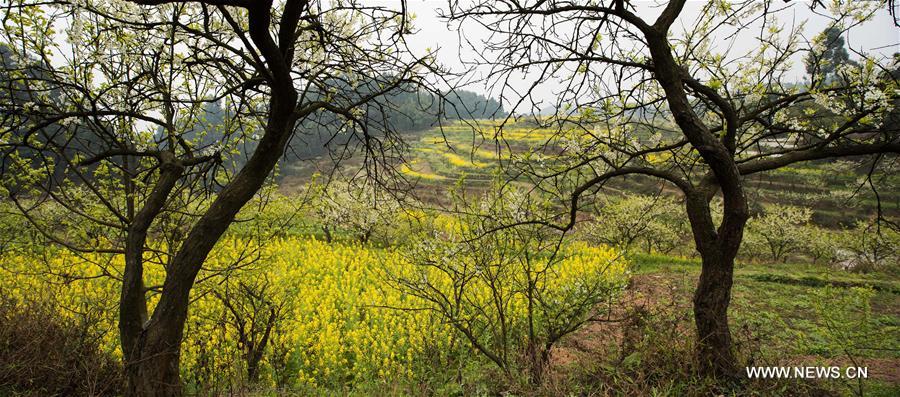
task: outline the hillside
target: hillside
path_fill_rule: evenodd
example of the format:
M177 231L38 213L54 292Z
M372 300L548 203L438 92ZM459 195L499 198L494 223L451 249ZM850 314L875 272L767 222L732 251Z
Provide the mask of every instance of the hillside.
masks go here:
M405 156L406 163L400 166L401 173L416 187L420 197L426 201L441 201L446 188L461 180L468 189L483 190L502 169L509 169L510 152L519 156L530 151L558 153L560 138L556 130L537 128L526 122L509 122L500 129L501 121L479 120L470 122L450 122L442 126L403 134L410 146ZM753 210L760 211L763 205L776 204L806 207L813 210L813 221L817 224L832 228L851 225L860 220L867 220L880 211L887 219L900 219L900 175L874 175L873 180L877 188L877 199L868 182L867 175L871 167L866 161L846 159L838 162L824 161L803 163L748 177L748 192L752 201L758 204ZM293 163L285 166L288 174L283 181L286 191L294 191L315 172L327 173L334 164L328 159L320 158L316 161ZM613 181L606 185L606 192L614 197L625 193L650 194L668 187L648 177L636 176ZM348 159L341 165L345 169L354 169L359 166L358 159Z

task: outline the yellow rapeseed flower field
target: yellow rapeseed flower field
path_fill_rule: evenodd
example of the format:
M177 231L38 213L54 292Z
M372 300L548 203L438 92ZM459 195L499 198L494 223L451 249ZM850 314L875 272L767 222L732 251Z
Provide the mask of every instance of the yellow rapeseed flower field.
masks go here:
M411 381L432 369L426 363L468 348L442 319L417 298L403 294L384 279L386 273L405 272L411 265L395 250L350 243L329 243L306 237L279 238L263 243L230 237L219 242L198 278L202 281L193 292L181 361L185 382L196 385L216 382L226 387L234 385L244 368L237 327L227 325L232 314L223 303L222 297L265 281L264 302L278 308L278 321L271 331L268 346L260 364L262 383L319 388L341 388L360 380L378 380L384 382ZM120 255L79 254L63 250L49 249L44 254L26 253L4 256L0 261L0 291L17 298L53 298L58 302L61 316L72 316L89 311L97 313L96 330L103 339L102 347L121 357L116 324L118 291L118 279L125 262ZM609 278L625 275L624 260L611 267L608 262L618 254L607 248L578 246L582 253L565 262L553 279L553 288L561 292L576 286L566 284L581 273L595 271L601 265ZM164 270L158 265L148 265L144 275L148 287L161 285ZM240 270L222 271L244 263Z

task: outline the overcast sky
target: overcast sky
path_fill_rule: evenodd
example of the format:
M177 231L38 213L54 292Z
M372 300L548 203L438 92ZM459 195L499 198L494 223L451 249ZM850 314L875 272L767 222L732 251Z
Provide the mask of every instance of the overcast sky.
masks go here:
M438 49L438 60L453 70L462 70L463 65L459 59L469 59L473 57L472 49L465 45L461 48L456 32L450 29L445 21L439 18L439 10L447 7L447 0L410 0L407 5L411 13L415 14L416 34L407 38L414 51L423 52L428 48ZM882 54L887 56L900 51L900 29L894 26L893 21L886 8L878 11L874 19L861 26L851 29L845 37L848 47L859 51ZM793 0L789 9L779 13L778 17L783 23L792 24L806 20L804 36L810 39L828 25L829 20L811 11L807 2ZM672 30L679 31L694 24L705 0L690 0ZM659 9L656 0L634 1L637 6L638 14L648 20L653 20ZM470 23L462 26L467 39L473 43L485 39L486 35ZM747 40L738 40L735 53L748 52L758 43L753 37L752 32L748 32ZM795 59L793 76L799 81L804 75L802 59ZM474 92L487 93L499 89L481 84L466 87ZM552 84L538 88L537 96L549 99L552 95ZM397 7L400 1L378 1L387 6ZM781 1L777 1L778 6L782 5ZM855 57L851 51L851 58Z

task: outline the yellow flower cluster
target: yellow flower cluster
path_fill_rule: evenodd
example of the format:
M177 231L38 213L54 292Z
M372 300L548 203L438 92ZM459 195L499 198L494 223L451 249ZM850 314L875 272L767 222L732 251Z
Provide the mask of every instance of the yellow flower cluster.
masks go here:
M456 167L469 167L482 168L486 167L490 165L490 163L483 162L474 160L468 156L464 157L458 154L449 151L442 154L447 160L450 164Z
M121 271L124 267L124 259L120 256L89 254L77 254L67 251L47 250L39 253L23 254L11 254L0 256L0 292L6 297L22 301L53 302L59 309L59 315L69 318L81 316L95 324L94 331L101 337L102 345L111 353L121 358L116 321L118 290L119 282L113 277L121 278Z
M400 172L413 178L419 178L427 180L440 180L445 178L442 176L430 173L425 172L412 168L407 164L403 164L400 169ZM414 166L420 162L417 159L412 162L413 166Z

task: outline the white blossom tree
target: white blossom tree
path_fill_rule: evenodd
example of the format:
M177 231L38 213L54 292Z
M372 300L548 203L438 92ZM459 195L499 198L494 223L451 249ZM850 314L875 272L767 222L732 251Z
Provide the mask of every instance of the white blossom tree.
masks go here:
M615 198L608 203L597 209L593 221L583 226L589 239L604 244L621 247L628 250L640 244L649 253L654 249L663 252L669 252L681 243L683 234L687 232L687 228L680 210L679 205L674 197L666 196L659 196L627 195L622 198Z
M401 209L401 203L398 198L369 181L335 179L322 184L314 184L309 188L313 190L314 199L311 208L315 218L321 225L327 241L331 242L334 238L337 231L344 230L351 233L361 242L366 243L374 236L382 231L386 227L390 226Z
M749 234L747 240L748 251L755 253L766 252L774 262L787 261L789 255L800 250L806 242L807 227L812 217L812 211L806 208L784 205L772 205L764 208L765 214L750 218L747 224L747 230Z

